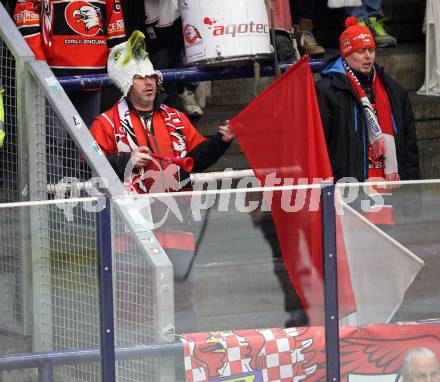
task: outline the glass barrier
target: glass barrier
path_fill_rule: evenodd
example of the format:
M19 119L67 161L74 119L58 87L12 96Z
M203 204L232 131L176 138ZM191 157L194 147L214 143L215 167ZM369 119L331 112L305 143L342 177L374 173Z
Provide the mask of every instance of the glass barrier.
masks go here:
M137 243L136 236L117 209L112 210L111 230L104 239L113 243L113 306L101 313L100 288L100 270L103 266L99 259L98 216L105 206L102 198L74 198L32 202L0 204L0 362L0 380L7 382L50 382L59 381L98 382L103 381L100 346L102 342L100 319L113 316L117 364L113 366L118 381L158 381L171 379L164 378L164 366L158 356L146 356L147 352L143 347L157 342L157 320L160 314L157 310L155 281L158 277L147 255ZM62 184L63 190L62 195L75 195L69 184ZM17 330L17 321L24 324L24 333ZM167 349L163 352L174 357L174 353ZM82 187L92 187L84 183ZM121 247L122 239L126 245Z
M174 317L176 340L184 344L184 358L176 361L176 380L194 381L199 380L221 381L242 379L256 381L288 380L326 377L322 263L322 234L319 186L256 188L252 180L234 189L206 189L209 185L196 185L193 192L151 194L134 198L131 207L127 207L127 198L113 199L115 203L146 228L152 229L158 244L157 254L164 253L173 268L174 294ZM142 271L136 270L136 277L141 277Z
M135 198L125 197L111 200L111 231L113 280L113 315L116 356L116 381L225 381L239 378L257 381L317 379L326 378L326 368L322 260L322 225L319 186L257 188L250 179L234 190L205 190L201 186L193 192L147 195ZM1 216L11 216L10 210L20 217L14 225L8 219L0 225L0 254L6 263L11 241L20 242L23 273L18 276L12 271L0 273L2 307L0 345L4 351L0 358L0 376L13 381L101 381L100 346L101 341L100 318L100 304L98 246L99 232L98 215L104 206L100 197L0 205ZM26 353L26 363L37 353L40 360L37 364L16 365L18 370L8 364L7 354ZM7 322L16 319L30 323L24 336L7 330ZM42 369L41 358L48 361L46 370ZM17 306L23 307L21 315L16 315ZM24 361L19 354L14 362Z
M438 275L440 267L440 181L421 181L420 182L340 184L336 187L338 257L343 256L347 258L351 283L345 286L354 292L356 306L351 314L340 315L340 350L341 380L358 381L400 381L402 376L403 381L439 381L440 334L440 279Z
M85 207L96 202L94 198L0 204L0 255L2 266L0 274L0 346L1 350L0 377L1 381L36 381L38 375L41 381L52 381L45 378L51 375L57 380L99 381L101 373L99 345L99 307L96 226L96 213ZM67 350L94 350L89 356L68 355ZM17 320L24 323L24 334L15 330ZM7 355L27 353L27 357L2 358ZM9 251L20 247L20 252L17 257L15 251ZM30 359L36 351L41 355ZM53 360L58 352L57 362ZM17 216L12 221L9 216ZM22 272L16 273L17 267Z

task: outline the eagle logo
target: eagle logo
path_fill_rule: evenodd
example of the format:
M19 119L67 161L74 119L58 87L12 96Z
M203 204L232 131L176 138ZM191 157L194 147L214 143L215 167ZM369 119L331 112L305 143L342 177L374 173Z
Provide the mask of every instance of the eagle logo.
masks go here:
M103 33L103 25L101 11L98 7L91 4L85 1L76 1L68 4L65 10L65 17L68 24L72 30L79 34L90 37L98 35L100 32Z
M202 37L199 31L195 26L190 24L186 24L184 27L184 37L186 42L190 45L192 45L202 40Z
M203 381L261 381L280 381L279 374L283 370L284 380L297 381L306 380L314 374L317 366L314 362L316 352L313 348L313 340L308 333L308 328L290 328L286 329L246 329L230 331L197 333L185 334L184 345L184 351L185 357L191 357L191 362L186 365L186 372L196 377L192 380ZM244 376L253 374L253 378L245 379ZM261 374L261 379L256 377ZM234 377L230 379L226 377Z

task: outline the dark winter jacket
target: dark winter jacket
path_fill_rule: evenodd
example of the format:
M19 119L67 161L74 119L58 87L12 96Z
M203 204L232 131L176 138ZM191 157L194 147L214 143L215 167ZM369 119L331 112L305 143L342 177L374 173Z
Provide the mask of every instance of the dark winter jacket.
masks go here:
M321 73L322 79L317 82L316 89L325 136L333 173L335 180L345 177L352 177L364 182L368 176L368 133L361 106L349 81L345 74L341 57L336 57L328 62ZM407 92L395 81L385 74L382 68L375 66L387 92L391 105L394 134L396 146L399 176L403 180L420 178L418 150L416 142L415 123L411 104Z

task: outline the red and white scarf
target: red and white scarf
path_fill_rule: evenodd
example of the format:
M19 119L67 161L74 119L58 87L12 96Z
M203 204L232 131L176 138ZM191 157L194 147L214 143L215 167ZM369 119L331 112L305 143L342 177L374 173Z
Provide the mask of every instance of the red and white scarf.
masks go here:
M372 105L355 74L346 61L343 60L344 67L348 78L356 94L362 105L362 109L367 123L369 142L372 147L372 155L374 160L379 160L383 158L385 168L384 168L385 180L400 180L398 173L398 167L393 127L391 106L384 85L374 69L373 88L376 100L374 109Z
M137 150L139 147L131 119L130 111L125 97L122 97L114 108L114 122L115 120L114 131L118 153L128 153ZM161 115L169 132L175 157L184 158L187 153L187 148L186 137L184 134L185 125L180 116L179 111L162 104L158 111ZM144 177L143 168L126 180L126 187L131 191L139 193L147 193L149 188ZM139 116L141 122L146 133L151 130L152 118L146 121ZM160 169L161 167L159 163L152 159L157 164Z

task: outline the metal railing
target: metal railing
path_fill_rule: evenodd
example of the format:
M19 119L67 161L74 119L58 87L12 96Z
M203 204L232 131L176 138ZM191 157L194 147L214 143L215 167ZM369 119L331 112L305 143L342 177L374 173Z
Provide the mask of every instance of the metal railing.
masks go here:
M255 70L253 64L250 62L236 66L218 67L187 67L172 69L166 69L160 70L163 77L164 83L173 82L188 82L211 81L245 78L252 78L255 74ZM99 74L95 75L69 76L57 78L63 88L71 90L76 90L90 88L96 88L108 86L112 83L107 74ZM260 71L260 76L266 77L275 75L274 66L266 64L261 66ZM311 58L310 61L311 70L318 73L323 67L324 63L323 59ZM292 63L285 62L280 64L281 71L284 72L292 66Z
M80 349L76 349L51 352L44 352L6 355L0 357L0 370L11 370L31 368L41 369L63 365L71 365L83 363L94 363L99 361L101 357L100 349L95 348L86 350ZM161 356L183 356L183 343L179 342L173 343L144 345L116 348L115 351L116 361L132 360L136 359L160 357Z
M154 292L150 279L154 279L153 270L136 249L136 244L129 232L121 232L120 227L122 222L116 208L111 207L107 197L105 204L96 212L87 213L90 220L97 220L96 235L90 241L89 247L96 251L93 256L79 253L72 249L63 253L50 253L50 263L45 265L51 272L43 278L48 282L45 288L46 300L37 299L41 305L39 313L49 322L37 323L41 332L37 342L47 346L48 351L25 354L7 355L0 357L0 370L8 370L32 368L38 369L38 381L51 382L60 377L64 380L92 381L97 380L114 381L118 375L118 381L131 380L129 376L138 375L136 381L146 381L170 379L160 368L167 360L159 359L151 360L147 358L177 347L173 345L165 347L158 344L165 338L158 338L155 332L157 311L155 302L150 300ZM57 209L64 212L70 207L74 223L71 227L84 234L87 230L77 211L90 209L91 205L98 206L99 198L81 198L63 200L6 204L1 207L2 212L9 209L31 209L29 215L40 214L41 206L52 213ZM115 361L115 342L119 343L117 365ZM61 243L65 230L59 234L57 241ZM75 208L78 203L83 203L83 208ZM156 344L151 348L141 344ZM138 306L146 308L139 312ZM113 299L113 291L118 297ZM116 248L112 251L112 242ZM95 348L100 344L100 349Z
M0 357L0 370L38 369L38 382L54 382L54 374L53 370L58 366L72 366L97 363L101 358L101 353L100 349L90 349L86 350L70 350L42 353L14 354ZM118 363L136 360L144 360L149 358L168 357L175 357L179 356L183 358L183 343L170 343L166 344L156 344L145 346L138 346L123 348L115 348L115 358ZM111 381L111 379L106 379L106 381Z
M25 62L33 59L33 53L24 41L7 14L4 8L0 6L1 29L7 29L12 31L6 35L1 34L0 45L0 86L4 91L4 106L6 135L3 147L0 151L0 202L14 202L27 200L28 194L27 181L28 169L25 152L27 147L23 114L18 111L23 107L24 84L22 73ZM0 231L8 232L8 240L0 242L0 297L0 302L2 309L0 316L0 328L22 334L29 334L31 330L31 313L29 309L31 299L27 275L29 274L28 243L22 241L21 237L28 232L28 217L22 215L20 211L16 210L3 214L0 219ZM13 230L11 228L19 225L20 229Z
M94 221L82 210L72 212L71 221L82 226L81 234L76 233L63 218L66 211L41 207L40 212L31 218L31 231L39 234L32 237L34 290L35 350L43 351L82 347L93 347L99 344L99 336L96 330L98 317L97 304L98 299L97 274L89 265L96 261L96 229ZM26 68L27 81L26 102L29 124L30 144L30 171L33 175L30 180L30 200L44 200L52 197L48 192L48 185L64 180L75 182L79 179L89 179L92 171L107 182L103 185L111 195L121 195L124 191L122 185L83 123L77 124L81 120L70 101L45 63L40 61L30 61ZM154 255L149 249L150 245L160 246L152 233L145 228L141 220L136 227L127 215L130 205L121 209L116 206L115 211L119 223L114 232L133 237L134 244L128 251L122 249L115 257L115 278L124 280L116 284L115 293L116 298L134 283L142 282L142 288L161 290L161 283L172 284L172 271L170 262L163 252ZM142 344L165 339L158 334L165 327L173 327L172 298L162 298L161 309L156 311L156 295L148 293L155 300L148 303L154 309L143 314L153 314L158 319L152 320L145 316L142 322L147 322L150 328L131 327L135 337L142 337ZM80 371L75 367L62 368L57 374L71 378L80 376L80 380L94 381L100 379L98 367L91 365ZM126 266L145 270L144 276L140 281L126 276ZM66 288L57 281L66 270L74 275L73 284ZM64 300L72 298L73 292L76 303L69 309L59 309ZM117 311L131 311L130 304L116 305L116 316L127 316ZM116 340L120 341L118 335L127 326L125 322L116 320ZM78 190L78 197L86 195L92 190ZM134 261L143 264L141 268L129 264ZM147 246L142 239L148 235L150 239ZM158 272L167 277L158 278ZM157 375L157 371L152 370L152 375ZM142 333L153 333L147 337ZM80 153L85 157L81 160Z
M142 268L139 263L130 260L130 255L126 253L118 260L119 253L122 247L129 248L134 244L129 236L119 237L124 234L118 229L120 221L107 201L107 207L98 214L99 222L95 239L98 244L97 248L99 261L88 264L89 271L83 269L81 277L90 276L91 272L100 274L99 283L100 295L95 305L100 307L98 315L92 314L88 319L100 317L100 322L89 322L88 331L98 333L101 328L101 347L91 346L85 349L71 346L69 350L55 349L51 351L0 356L0 370L38 369L38 382L54 382L57 376L69 381L80 381L101 380L109 382L129 380L142 381L170 381L174 379L175 365L179 362L169 363L170 359L179 356L183 359L183 344L175 342L160 344L156 338L152 340L143 331L136 328L137 325L145 331L145 317L138 317L139 311L131 311L119 306L128 304L132 299L137 301L136 307L150 309L142 299L143 296L162 292L157 290L151 291L142 290L143 283L136 282L142 278L148 278L148 270ZM339 357L337 295L336 230L334 195L334 185L325 183L321 190L321 195L326 291L325 297L326 337L333 340L325 342L327 367L326 371L333 381L339 381ZM121 284L129 281L122 276L125 274L135 280L136 288L128 290ZM73 282L72 276L76 274L72 267L68 269L64 266L65 277L64 282ZM72 302L84 300L82 296L75 295L76 289L73 284L69 289ZM68 315L70 310L64 307L66 316L61 317L64 331L69 331ZM128 325L133 333L123 333L123 327ZM68 339L76 339L75 332ZM110 276L113 270L116 277ZM84 283L83 279L81 289L84 290ZM56 203L47 203L55 207ZM125 318L119 317L122 312ZM110 242L116 247L112 249ZM120 207L125 204L122 200ZM127 315L132 318L127 320ZM123 293L127 293L124 299Z

